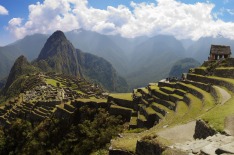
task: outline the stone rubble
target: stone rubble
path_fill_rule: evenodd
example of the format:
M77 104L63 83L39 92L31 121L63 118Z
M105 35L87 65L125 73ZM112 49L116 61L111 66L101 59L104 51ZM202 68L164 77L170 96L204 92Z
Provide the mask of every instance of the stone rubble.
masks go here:
M220 134L215 134L217 135L207 137L206 139L197 139L193 141L188 141L184 143L177 143L169 147L173 148L186 152L191 155L196 154L214 155L215 154L234 154L234 137Z

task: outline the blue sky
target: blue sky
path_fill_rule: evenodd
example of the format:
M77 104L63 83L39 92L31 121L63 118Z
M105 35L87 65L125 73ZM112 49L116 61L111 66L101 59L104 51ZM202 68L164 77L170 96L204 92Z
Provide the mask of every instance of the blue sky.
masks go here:
M105 34L119 34L125 37L135 37L143 35L153 36L159 34L166 34L173 35L179 39L185 39L187 38L196 40L204 36L216 36L220 34L229 38L234 39L234 11L234 0L145 0L135 0L131 1L123 0L67 0L67 3L61 0L0 0L0 46L8 44L27 35L35 33L51 33L57 29L60 29L64 31L69 31L73 29L83 28ZM28 9L31 4L31 10Z

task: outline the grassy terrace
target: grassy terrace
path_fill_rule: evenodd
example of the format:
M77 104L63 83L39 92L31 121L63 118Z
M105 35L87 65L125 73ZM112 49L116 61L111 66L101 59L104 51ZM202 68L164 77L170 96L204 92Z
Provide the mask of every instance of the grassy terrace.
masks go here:
M175 94L170 94L170 96L174 96L174 97L179 99L183 99L183 96L182 96Z
M57 83L60 83L60 86L64 86L62 83L54 79L49 79L51 78L47 79L46 78L46 83L49 84L53 85L53 86L57 87Z
M108 95L114 98L117 98L125 100L132 101L133 100L132 95L132 93L114 93L116 94L112 94Z
M214 106L215 106L215 101L212 95L209 93L199 88L194 86L191 84L186 84L182 83L183 85L199 92L203 95L203 106L204 106L203 108L205 111L208 110Z
M158 107L158 108L163 110L169 113L173 112L173 111L162 105L154 102L150 105L153 106Z
M172 111L167 114L166 117L163 118L158 125L144 132L138 133L124 133L124 138L120 138L113 141L112 142L112 146L117 149L122 149L127 150L131 152L135 152L137 140L139 140L143 137L152 134L156 134L154 133L164 128L163 127L163 126L168 125L172 126L183 122L183 117L188 111L188 107L185 103L181 101L182 102L176 103L178 104L177 108L177 112L174 112ZM144 119L144 116L140 115L141 119Z
M147 121L144 115L140 114L138 114L138 118L143 121Z
M154 91L166 96L170 96L168 94L160 90L160 87L156 86L150 86L151 91Z
M132 109L120 106L116 105L111 105L111 108L120 109L129 110L134 111Z
M217 68L215 69L217 70L234 70L234 67L219 67Z
M206 78L211 79L219 80L227 82L233 85L234 85L234 79L229 78L225 78L214 76L205 76L194 74L189 74L195 76L202 77Z
M91 99L77 99L77 101L86 102L93 102L100 103L107 102L107 99L99 99L93 98Z
M222 105L218 105L202 116L201 117L203 120L208 121L209 125L213 127L217 130L219 131L223 131L224 129L225 117L229 116L234 114L234 105L233 107L234 101L234 96L232 96L232 98L224 104Z
M167 93L167 92L171 94L173 93L175 89L174 88L166 87L160 87L160 91L161 89L162 91Z
M131 117L130 123L128 124L133 125L137 125L137 117Z
M145 110L148 115L156 114L156 111L150 107L147 107Z

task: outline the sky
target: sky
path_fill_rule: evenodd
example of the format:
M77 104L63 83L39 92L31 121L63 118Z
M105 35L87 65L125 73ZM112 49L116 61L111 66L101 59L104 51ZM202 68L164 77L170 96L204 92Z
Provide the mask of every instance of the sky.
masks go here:
M234 0L134 0L130 1L126 0L0 0L0 46L6 45L24 37L36 33L50 34L57 30L61 30L65 32L81 28L88 30L110 35L120 35L124 37L132 38L140 36L153 36L161 34L174 36L178 39L188 39L197 40L202 37L217 37L222 36L226 38L234 39Z

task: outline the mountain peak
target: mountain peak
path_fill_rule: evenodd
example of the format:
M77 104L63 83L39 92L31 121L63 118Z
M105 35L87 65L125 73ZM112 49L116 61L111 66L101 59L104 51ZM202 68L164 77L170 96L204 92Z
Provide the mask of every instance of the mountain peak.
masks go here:
M53 34L52 34L50 38L56 38L54 39L58 38L56 39L61 38L67 39L66 38L66 37L64 33L60 30L55 31Z
M19 56L16 60L15 63L15 65L29 64L28 60L27 59L24 55Z
M18 79L17 78L23 75L27 74L31 74L37 72L37 69L29 63L26 57L22 55L21 56L17 58L12 68L11 69L10 73L8 77L7 82L5 86L5 90L7 90L14 81Z
M52 57L58 54L65 53L67 53L69 51L75 51L75 49L72 44L68 41L66 37L62 31L58 30L59 31L54 32L47 40L38 57L38 60L44 60L50 57Z

